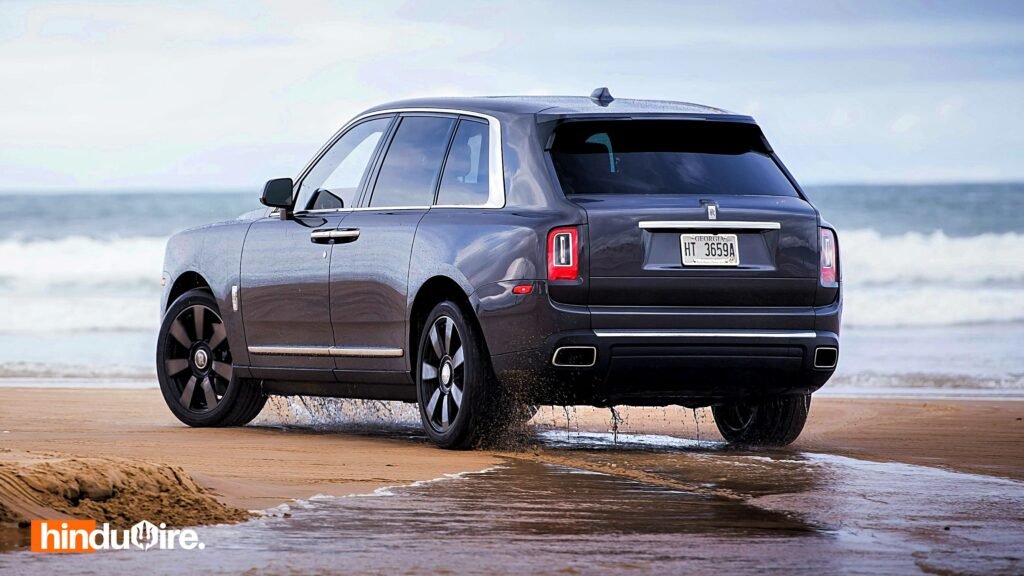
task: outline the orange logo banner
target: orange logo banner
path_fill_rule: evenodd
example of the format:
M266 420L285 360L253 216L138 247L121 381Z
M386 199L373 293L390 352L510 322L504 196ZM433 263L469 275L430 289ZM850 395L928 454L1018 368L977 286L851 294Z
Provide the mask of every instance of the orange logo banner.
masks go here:
M95 552L92 541L92 536L96 529L97 524L95 520L31 520L31 551L49 553L74 553Z

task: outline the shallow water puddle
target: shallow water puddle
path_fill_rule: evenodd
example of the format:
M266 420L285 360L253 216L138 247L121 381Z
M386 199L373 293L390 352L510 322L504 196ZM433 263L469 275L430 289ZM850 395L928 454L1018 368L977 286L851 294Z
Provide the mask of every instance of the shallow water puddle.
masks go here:
M1024 541L1024 483L900 464L873 463L842 457L785 451L739 452L711 442L628 434L568 434L563 430L539 433L539 449L514 456L496 469L378 491L376 495L312 500L277 510L277 514L240 525L199 529L205 551L112 552L77 558L24 554L0 555L0 565L39 570L53 568L98 573L162 567L174 572L234 573L250 569L273 572L347 571L372 572L532 572L616 570L758 573L768 570L825 573L840 571L869 573L939 571L978 573L1019 572L1024 569L1019 543Z

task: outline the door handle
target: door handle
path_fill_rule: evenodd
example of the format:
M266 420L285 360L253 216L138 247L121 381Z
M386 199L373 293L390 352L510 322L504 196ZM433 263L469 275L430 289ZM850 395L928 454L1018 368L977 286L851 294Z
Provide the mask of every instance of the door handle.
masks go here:
M353 242L359 237L360 233L359 229L323 229L315 230L310 234L311 242L321 244L329 244Z

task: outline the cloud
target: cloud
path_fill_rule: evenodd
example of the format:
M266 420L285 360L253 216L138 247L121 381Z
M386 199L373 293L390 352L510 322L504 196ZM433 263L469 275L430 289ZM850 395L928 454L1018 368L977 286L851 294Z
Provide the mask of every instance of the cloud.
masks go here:
M890 129L893 133L900 134L908 133L913 130L921 124L921 117L915 114L908 113L900 115L891 124Z
M906 151L946 163L956 149L969 164L996 163L999 173L1024 179L1024 166L1006 150L1020 149L1024 127L1024 22L1017 10L975 12L968 6L942 12L887 4L847 6L696 2L684 5L640 2L627 12L617 2L485 4L460 1L431 6L402 2L337 4L332 2L179 4L106 2L0 3L0 166L7 167L2 187L251 186L266 175L292 174L302 165L299 150L314 150L349 117L378 102L422 95L586 93L604 84L618 97L666 98L702 102L756 115L791 169L803 180L891 179L906 176Z

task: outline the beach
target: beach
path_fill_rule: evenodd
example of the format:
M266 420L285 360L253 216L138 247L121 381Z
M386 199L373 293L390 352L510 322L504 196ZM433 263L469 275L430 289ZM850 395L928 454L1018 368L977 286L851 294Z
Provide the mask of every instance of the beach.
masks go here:
M156 389L0 388L0 448L16 452L56 452L82 457L114 457L179 466L227 505L247 510L267 509L293 499L304 499L318 494L333 495L368 493L383 486L401 485L454 473L485 469L507 458L534 457L529 444L520 452L448 451L435 448L405 426L352 433L270 425L264 417L243 428L189 429L173 418ZM862 459L901 462L1024 480L1024 455L1019 446L1024 433L1024 400L815 398L805 432L789 450L840 454ZM679 408L626 408L619 409L625 420L619 427L622 434L654 434L721 442L709 413L698 426L691 410ZM606 433L612 428L608 409L577 407L567 419L561 407L544 407L532 423L547 429ZM560 462L572 461L572 454L566 454Z
M996 267L985 264L990 253L1019 254L1024 234L1018 216L1024 185L814 187L807 192L838 229L844 278L844 311L839 369L813 400L807 426L794 444L782 449L736 449L721 441L709 409L615 407L611 408L541 407L530 428L502 450L444 451L428 443L413 405L352 400L273 397L256 421L242 428L192 429L180 424L166 407L156 384L153 359L159 315L160 264L168 235L184 227L236 216L255 207L252 193L185 191L167 194L6 195L11 212L0 219L0 308L12 310L0 327L0 569L106 574L159 567L170 573L494 572L701 571L730 572L1021 573L1024 499L1024 359L1017 348L1024 335L1024 261L1010 257ZM86 518L124 528L143 520L196 529L208 550L197 555L173 550L66 555L29 553L28 520ZM66 223L56 235L17 215L27 210ZM125 210L139 217L114 228L96 215Z

